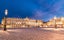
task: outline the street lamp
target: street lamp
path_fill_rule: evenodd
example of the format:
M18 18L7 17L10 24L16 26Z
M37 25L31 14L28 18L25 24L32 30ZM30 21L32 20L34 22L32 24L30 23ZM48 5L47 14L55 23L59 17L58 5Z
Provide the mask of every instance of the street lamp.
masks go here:
M6 19L8 14L8 10L6 9L5 8L5 13L4 22L5 20L4 27L4 31L8 30L6 28Z
M56 15L54 18L55 28L57 28L56 23L56 18L57 20Z

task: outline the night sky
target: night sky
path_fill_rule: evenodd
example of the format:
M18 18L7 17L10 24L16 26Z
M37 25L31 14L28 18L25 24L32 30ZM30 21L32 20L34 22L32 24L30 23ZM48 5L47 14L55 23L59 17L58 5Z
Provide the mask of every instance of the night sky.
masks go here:
M20 17L24 18L27 17L35 19L44 20L42 21L47 21L54 17L55 16L59 17L63 17L64 15L64 0L0 0L0 21L4 16L4 10L7 9L8 9L9 13L8 11L8 17Z

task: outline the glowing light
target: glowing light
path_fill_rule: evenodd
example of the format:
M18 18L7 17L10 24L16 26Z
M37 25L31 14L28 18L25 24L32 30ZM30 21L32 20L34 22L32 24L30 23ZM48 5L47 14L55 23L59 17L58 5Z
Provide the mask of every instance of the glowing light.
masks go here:
M8 14L8 10L6 8L5 13L6 16Z
M64 24L62 22L58 22L55 24Z
M54 15L54 19L57 19L56 15L55 17Z
M48 27L47 24L46 27Z
M61 20L64 20L64 17L62 17Z

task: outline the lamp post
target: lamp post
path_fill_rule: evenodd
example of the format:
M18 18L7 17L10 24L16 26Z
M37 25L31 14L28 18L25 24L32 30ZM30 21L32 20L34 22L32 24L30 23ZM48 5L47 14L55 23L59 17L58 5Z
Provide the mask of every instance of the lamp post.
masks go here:
M57 20L56 15L54 18L55 28L57 28L56 23L56 18Z
M6 28L6 19L8 14L8 10L6 9L5 8L5 13L4 22L5 20L4 27L4 31L8 30Z

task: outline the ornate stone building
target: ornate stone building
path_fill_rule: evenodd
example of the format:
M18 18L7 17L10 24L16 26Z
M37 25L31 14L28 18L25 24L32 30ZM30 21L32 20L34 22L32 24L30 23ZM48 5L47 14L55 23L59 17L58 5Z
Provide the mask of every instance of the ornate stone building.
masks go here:
M55 16L54 18L50 20L47 22L43 22L42 20L38 20L27 18L6 18L6 27L9 28L30 28L37 27L41 27L44 28L42 27L47 28L55 28L55 27L59 28L63 28L64 26L64 17L56 18ZM5 20L3 19L2 18L1 26L4 27Z
M53 27L62 28L64 27L64 17L56 18L55 17L48 22L47 23L48 27L52 27L53 29Z
M7 18L6 21L6 27L9 28L26 28L30 27L28 28L35 27L42 27L43 25L43 21L39 20L36 20L27 18L21 19L23 18ZM5 20L3 19L2 18L2 22L1 22L3 26L2 26L3 28L4 24Z

